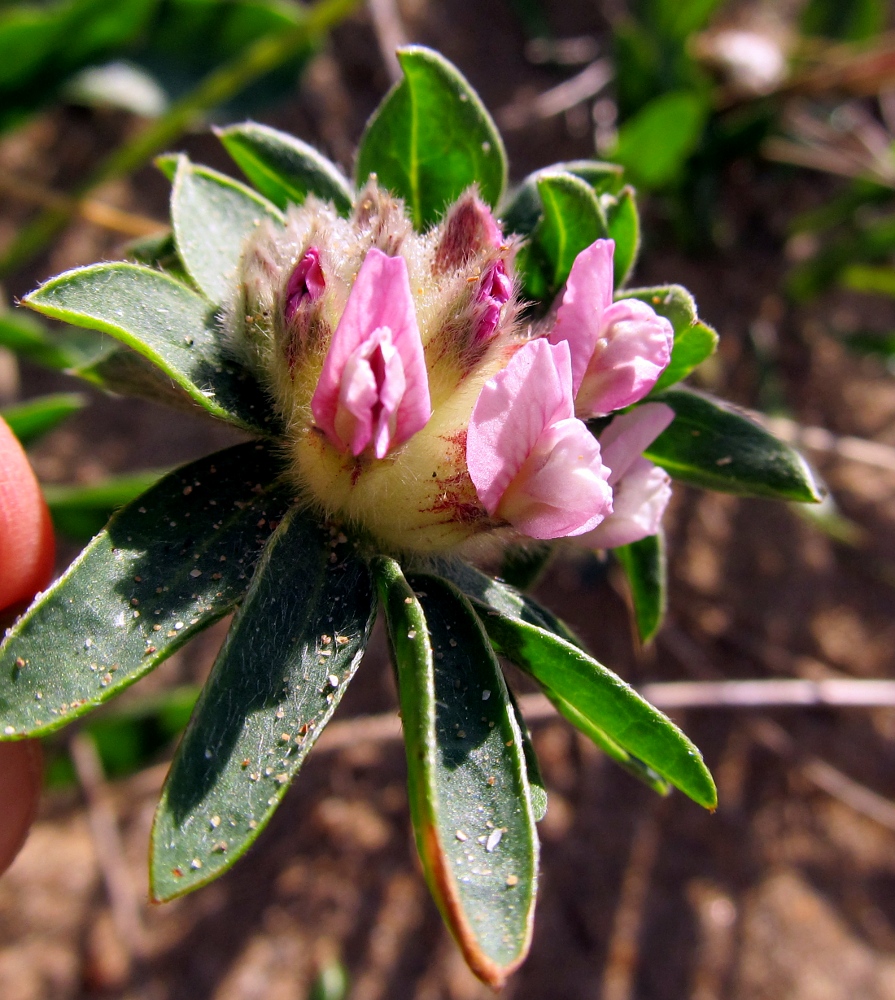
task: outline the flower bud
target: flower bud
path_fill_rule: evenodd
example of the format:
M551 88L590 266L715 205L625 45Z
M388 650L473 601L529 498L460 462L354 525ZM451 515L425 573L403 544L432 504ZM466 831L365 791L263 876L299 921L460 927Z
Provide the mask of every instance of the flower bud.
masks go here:
M435 253L434 270L439 273L463 267L474 257L487 250L500 248L503 242L503 233L489 209L471 189L459 199L447 214Z

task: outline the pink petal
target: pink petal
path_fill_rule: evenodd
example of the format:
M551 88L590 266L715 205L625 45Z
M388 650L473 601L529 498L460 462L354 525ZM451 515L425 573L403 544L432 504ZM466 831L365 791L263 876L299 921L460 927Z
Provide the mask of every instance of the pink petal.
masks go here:
M568 347L562 344L552 347L543 338L526 342L515 354L505 368L485 384L474 407L467 436L467 461L470 474L480 499L488 512L493 514L511 481L527 459L545 428L561 419L573 416Z
M673 329L668 320L657 315L647 303L633 299L624 299L614 303L602 315L602 326L585 374L576 393L576 412L581 416L602 415L636 402L648 394L669 362L673 343Z
M576 539L579 543L593 549L611 548L631 543L656 534L660 529L663 516L671 495L670 477L664 470L645 459L637 458L613 492L613 512L593 530Z
M673 421L675 414L672 408L662 403L647 403L614 418L600 435L603 460L610 469L609 483L613 486L621 480L646 449Z
M473 340L474 344L490 339L499 323L503 307L512 296L512 282L508 275L504 261L498 258L485 271L475 297L481 311L477 320Z
M614 240L598 240L578 255L573 263L553 329L548 338L553 345L566 341L571 350L573 390L577 394L601 334L604 312L612 306Z
M286 323L291 320L301 305L309 301L313 302L321 296L325 288L325 278L320 262L320 250L316 247L310 246L293 271L287 284L284 312Z
M428 422L431 412L427 373L406 264L402 257L389 257L374 247L368 252L359 272L332 340L311 404L314 420L337 448L357 455L372 443L378 459L407 440Z
M589 530L611 511L611 490L607 483L608 471L600 460L600 447L583 423L573 417L569 348L567 344L552 345L540 338L524 344L505 368L484 386L472 414L467 439L467 464L479 497L489 514L499 516L533 538L559 537Z
M572 417L549 426L540 437L535 447L501 499L496 512L524 534L540 539L547 539L578 535L593 529L612 511L612 491L607 482L608 468L602 464L599 445L582 421Z

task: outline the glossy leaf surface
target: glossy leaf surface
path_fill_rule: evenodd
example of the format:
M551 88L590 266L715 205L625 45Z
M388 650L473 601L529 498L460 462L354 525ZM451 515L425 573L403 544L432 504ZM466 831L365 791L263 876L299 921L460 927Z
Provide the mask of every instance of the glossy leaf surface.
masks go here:
M352 207L353 193L349 184L335 165L311 146L288 134L252 121L219 130L217 134L223 145L254 187L279 208L285 210L289 204L302 204L309 194L333 203L340 214L347 214Z
M696 747L669 719L659 712L616 675L579 649L551 632L488 608L482 608L482 620L496 649L531 675L622 748L632 754L701 805L714 809L717 797L713 781Z
M81 393L57 393L31 399L3 408L0 413L21 443L26 446L48 433L71 416L78 412L86 405L87 400Z
M289 504L290 494L272 484L282 469L266 447L249 442L206 457L165 477L144 495L119 512L50 589L41 595L11 630L0 650L0 738L53 731L104 701L158 665L197 633L230 612L248 588L255 562L272 529Z
M172 766L158 807L152 837L151 890L154 899L165 900L184 894L222 874L248 849L275 811L291 781L338 704L362 656L376 611L370 572L349 544L337 544L336 532L294 507L271 539L216 662Z
M234 294L238 265L246 239L264 219L282 223L282 216L272 204L249 188L209 168L192 164L186 156L179 156L171 197L171 213L175 239L179 255L192 279L213 304L222 305Z
M378 557L375 570L396 665L407 754L411 810L418 848L430 888L471 969L496 989L525 956L529 945L537 874L537 844L521 736L494 654L470 604L444 580L423 575L405 580L396 562Z
M487 614L488 609L527 622L554 634L574 646L583 649L581 642L568 626L532 598L519 592L506 584L462 563L439 564L439 571L469 595L480 614ZM669 784L654 770L618 744L593 722L539 679L541 688L557 709L568 721L586 735L615 762L633 776L660 794L666 794L670 788Z
M358 151L357 180L359 189L373 173L384 187L403 199L416 228L424 229L438 220L448 205L472 184L477 184L482 198L492 206L498 203L506 182L506 159L500 134L474 90L450 63L434 51L420 47L407 47L397 53L405 77L388 93L367 126Z
M660 626L666 610L667 592L667 574L664 538L660 533L612 550L624 570L631 592L635 620L641 641L647 643L653 638Z
M801 502L820 502L824 492L804 458L796 451L731 406L707 396L684 390L670 390L655 397L675 410L675 421L646 449L645 456L666 469L673 478L704 488L743 495Z
M78 373L116 391L149 384L161 395L171 382L194 403L213 416L255 431L268 432L274 424L269 404L249 374L235 365L226 355L219 342L214 323L213 307L206 299L169 276L145 267L122 262L96 265L66 272L40 286L22 300L26 305L50 317L108 333L158 368L163 377L147 371L148 366L124 352L116 351Z

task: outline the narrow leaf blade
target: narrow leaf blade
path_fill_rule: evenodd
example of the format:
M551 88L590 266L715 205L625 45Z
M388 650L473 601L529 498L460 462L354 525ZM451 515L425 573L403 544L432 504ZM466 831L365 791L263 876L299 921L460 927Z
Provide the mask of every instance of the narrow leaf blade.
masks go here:
M282 468L268 448L250 442L204 458L170 474L117 514L54 585L37 599L9 632L0 650L0 739L52 732L104 701L154 668L197 633L230 612L246 591L258 553L270 534L270 523L280 518L290 502L288 491L273 485Z
M486 608L482 609L482 621L497 650L557 695L621 747L636 757L699 804L714 809L718 800L714 783L696 747L670 720L650 705L620 678L579 649L544 629Z
M660 627L665 613L667 601L667 569L663 534L657 534L612 550L624 570L631 592L634 610L634 616L640 638L643 643L650 642Z
M188 272L202 292L216 305L224 304L235 292L237 268L246 239L265 218L282 223L282 216L275 206L249 188L216 171L192 164L186 156L180 155L171 199L171 214L178 253Z
M270 542L207 683L171 769L157 810L152 836L151 891L155 900L167 900L187 893L219 876L246 852L272 816L324 726L329 721L361 659L376 613L370 572L348 544L335 546L331 532L308 514L293 507Z
M397 52L405 76L387 95L368 124L360 143L357 164L358 188L374 173L380 184L405 201L416 228L423 229L438 221L447 206L471 185L478 184L481 195L491 206L498 204L506 183L506 159L500 134L474 90L449 62L430 49L413 46Z
M348 182L334 164L312 147L293 136L270 127L252 122L246 122L219 130L217 134L227 151L256 189L280 209L285 210L289 204L302 204L309 194L333 203L340 214L346 215L352 207L353 193Z
M693 485L744 496L763 497L800 502L817 503L823 499L823 489L805 460L800 454L731 406L707 396L686 390L670 390L653 398L670 406L676 413L674 421L646 450L645 456L664 468L674 478Z
M229 359L219 343L211 303L170 276L139 265L120 262L94 265L66 272L42 285L23 299L25 305L52 318L107 333L144 358L143 362L121 351L104 354L101 359L76 370L84 377L115 389L134 383L163 385L172 381L179 391L212 416L256 432L269 433L276 426L270 403L250 375ZM147 362L159 369L163 378L147 374ZM128 377L115 376L124 367Z
M640 223L634 190L627 185L617 196L607 195L600 199L606 215L608 234L615 242L615 251L613 260L615 289L621 288L629 277L637 258L640 246Z
M411 808L419 852L431 890L471 969L485 982L498 989L523 959L529 946L537 871L537 843L520 732L491 647L467 601L446 582L428 575L405 580L396 562L378 557L375 570L396 664L407 753Z

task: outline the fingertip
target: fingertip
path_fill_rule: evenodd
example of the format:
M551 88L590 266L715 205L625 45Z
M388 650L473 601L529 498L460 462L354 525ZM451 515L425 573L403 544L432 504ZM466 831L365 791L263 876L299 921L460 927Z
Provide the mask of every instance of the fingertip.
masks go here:
M25 839L36 814L41 789L42 767L42 752L40 742L36 740L0 743L0 801L3 805L2 821L0 825L0 875L6 870L15 858Z
M26 602L38 591L46 586L52 575L55 552L55 545L51 518L39 485L22 447L6 423L0 417L0 609Z

